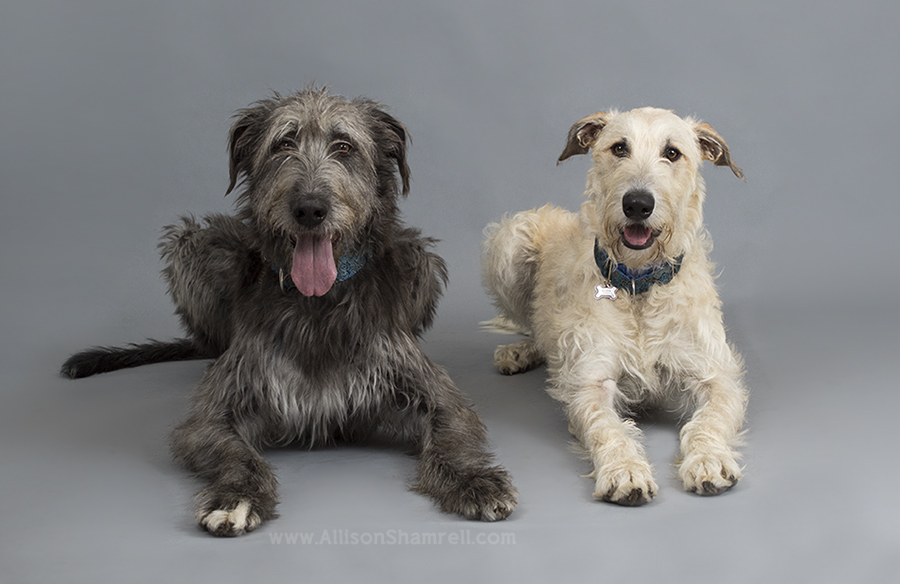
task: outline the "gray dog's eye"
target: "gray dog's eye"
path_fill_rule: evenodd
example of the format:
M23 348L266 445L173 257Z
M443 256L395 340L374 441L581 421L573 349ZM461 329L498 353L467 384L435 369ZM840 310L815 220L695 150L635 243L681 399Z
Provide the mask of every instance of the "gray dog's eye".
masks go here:
M348 154L352 150L352 146L347 142L340 141L332 145L332 151L341 154Z
M296 145L295 141L289 138L284 138L277 142L275 149L277 151L285 152L286 151L290 151L296 149Z

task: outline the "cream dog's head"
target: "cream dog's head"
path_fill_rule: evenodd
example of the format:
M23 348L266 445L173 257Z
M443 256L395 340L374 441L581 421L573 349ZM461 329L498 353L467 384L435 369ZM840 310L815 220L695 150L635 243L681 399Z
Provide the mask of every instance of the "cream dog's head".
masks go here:
M743 178L743 173L732 159L726 142L707 124L679 117L670 111L647 107L624 112L596 113L575 123L570 130L560 162L576 154L584 154L591 150L594 164L589 172L585 194L589 199L582 206L581 216L611 258L634 269L661 261L670 261L690 251L700 234L705 186L699 171L701 161L708 160L719 166L728 166L738 178Z

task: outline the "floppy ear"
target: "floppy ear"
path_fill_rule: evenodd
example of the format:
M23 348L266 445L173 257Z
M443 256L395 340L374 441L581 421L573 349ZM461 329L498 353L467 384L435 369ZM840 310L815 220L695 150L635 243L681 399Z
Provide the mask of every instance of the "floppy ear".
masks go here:
M723 138L707 123L696 123L694 128L697 135L702 153L704 159L711 161L718 166L728 166L738 178L744 179L743 171L737 166L731 157L729 147Z
M252 159L264 134L263 130L267 118L274 106L275 100L262 100L249 108L238 110L235 116L235 121L230 129L228 142L230 183L225 195L232 192L236 185L241 174L248 176L252 169Z
M402 184L402 195L407 195L409 191L410 170L407 163L407 148L409 140L408 133L405 127L401 122L378 107L373 109L373 114L377 121L381 124L384 131L382 136L384 151L388 157L395 161Z
M609 113L599 112L590 116L584 118L575 123L569 131L565 148L558 159L558 163L563 161L574 155L586 154L595 142L600 132L606 125L610 116Z

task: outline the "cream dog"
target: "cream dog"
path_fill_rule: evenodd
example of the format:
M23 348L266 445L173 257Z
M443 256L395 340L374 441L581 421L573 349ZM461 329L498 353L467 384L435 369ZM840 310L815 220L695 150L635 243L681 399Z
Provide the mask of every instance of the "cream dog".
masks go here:
M690 419L681 428L679 474L687 490L703 495L716 495L732 487L742 475L736 451L747 403L741 358L727 342L709 254L711 243L701 218L706 186L698 170L703 159L730 168L739 179L744 175L732 159L727 144L710 126L657 108L643 108L620 113L598 113L574 123L559 161L592 151L593 165L588 174L585 200L577 215L550 205L521 213L488 226L483 251L483 280L501 315L492 324L530 335L526 340L497 348L494 362L506 375L523 371L547 362L550 375L549 394L565 404L571 430L591 455L596 498L624 505L642 505L654 497L658 489L640 441L640 431L626 415L650 407L686 407Z

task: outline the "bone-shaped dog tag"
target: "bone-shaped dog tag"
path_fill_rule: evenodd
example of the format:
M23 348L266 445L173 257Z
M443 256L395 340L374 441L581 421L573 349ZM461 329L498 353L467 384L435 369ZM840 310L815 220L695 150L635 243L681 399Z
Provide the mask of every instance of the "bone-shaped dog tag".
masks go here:
M617 293L616 295L617 288L613 286L606 287L599 285L595 289L595 299L601 299L605 298L613 300L617 299Z

